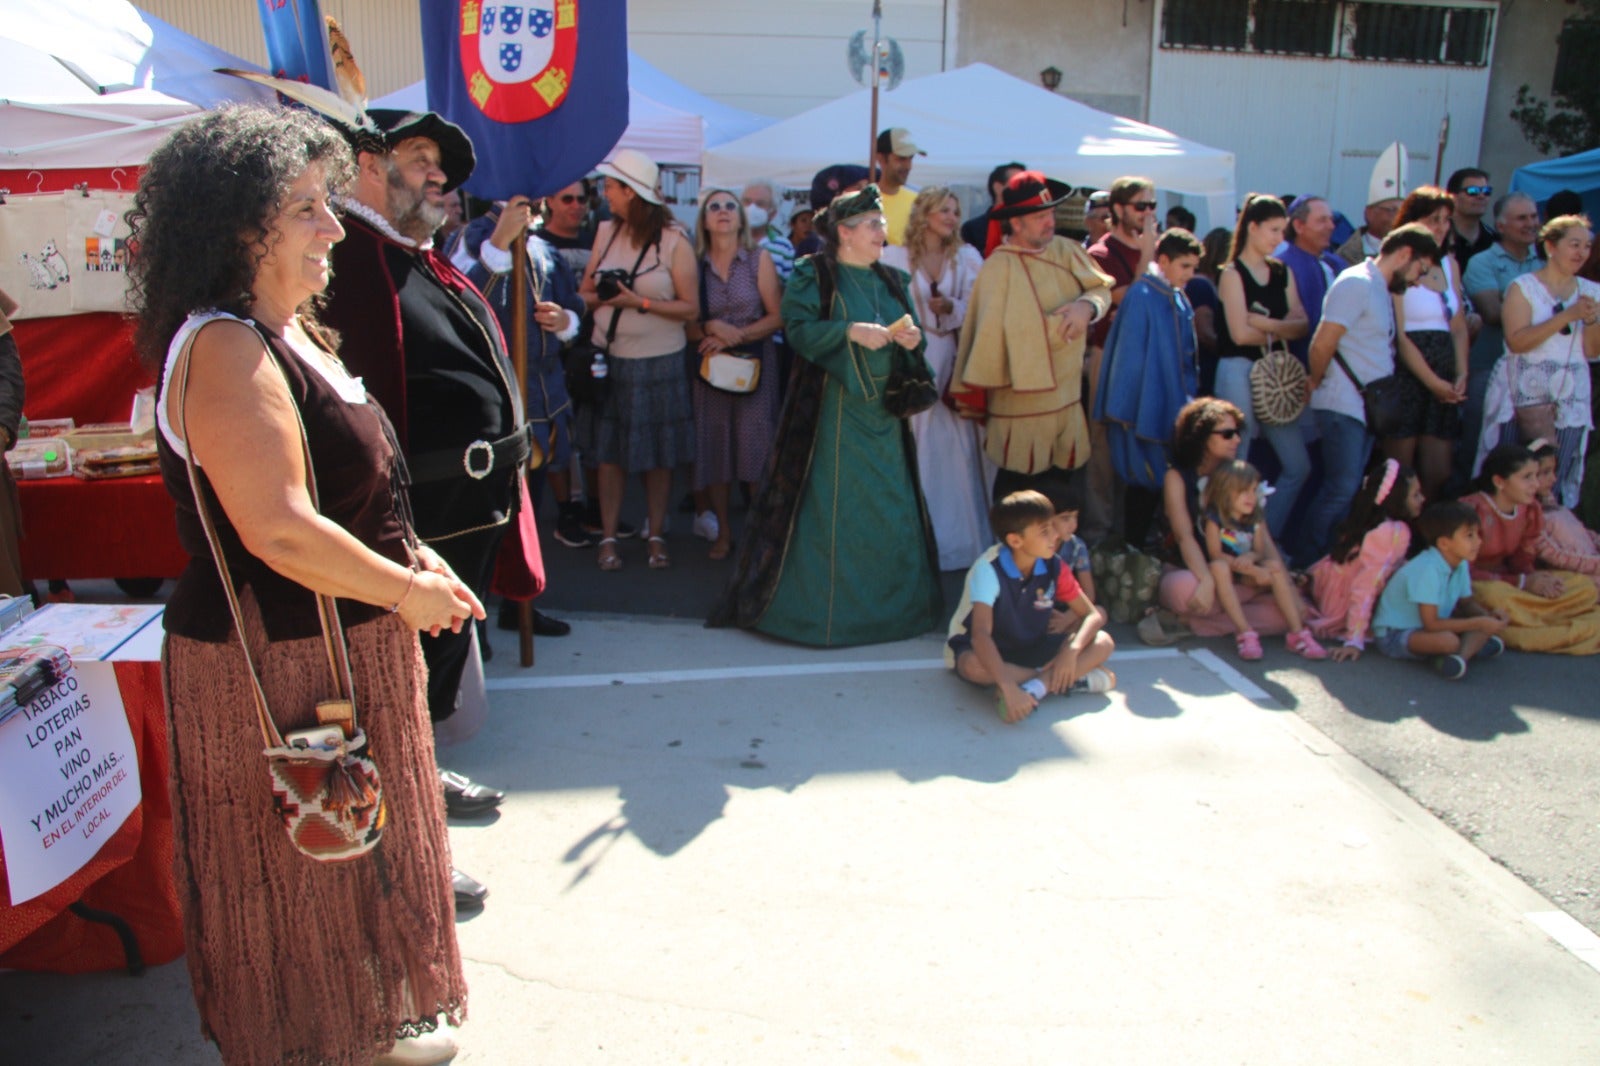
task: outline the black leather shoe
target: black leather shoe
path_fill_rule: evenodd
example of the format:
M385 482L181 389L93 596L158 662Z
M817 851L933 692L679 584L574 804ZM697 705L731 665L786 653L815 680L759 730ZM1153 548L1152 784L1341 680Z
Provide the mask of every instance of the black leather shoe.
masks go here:
M487 813L497 807L504 798L504 792L475 783L459 773L441 769L439 773L445 796L447 814L451 816L466 817Z
M480 882L458 869L452 868L452 883L456 912L476 910L482 907L488 894L488 888Z
M571 625L534 609L532 621L532 632L534 636L549 637L560 637L570 634ZM517 601L505 600L499 610L496 624L498 629L516 632L519 628L518 610L519 606Z
M571 624L544 614L536 609L533 612L532 631L536 636L551 637L561 637L569 634L571 630Z

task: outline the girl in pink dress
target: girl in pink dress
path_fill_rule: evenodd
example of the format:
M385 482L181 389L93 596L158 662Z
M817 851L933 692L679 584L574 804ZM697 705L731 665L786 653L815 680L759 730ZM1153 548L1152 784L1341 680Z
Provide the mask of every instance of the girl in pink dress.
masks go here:
M1331 651L1333 661L1355 661L1364 649L1372 614L1384 585L1406 559L1411 539L1410 523L1420 514L1424 500L1417 472L1393 459L1388 459L1368 472L1348 517L1339 530L1329 554L1311 567L1312 593L1317 612L1311 626L1319 637L1342 639L1344 645Z
M1571 571L1593 577L1600 573L1600 534L1587 528L1573 512L1560 504L1555 491L1558 466L1558 449L1541 438L1529 447L1538 463L1538 503L1543 513L1544 525L1537 547L1537 559L1540 564L1553 569Z

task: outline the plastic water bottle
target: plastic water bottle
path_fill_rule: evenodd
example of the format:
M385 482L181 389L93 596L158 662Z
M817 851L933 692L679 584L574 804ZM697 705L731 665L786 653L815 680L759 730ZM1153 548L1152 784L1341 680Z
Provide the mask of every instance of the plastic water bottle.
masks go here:
M590 370L592 378L598 381L604 381L608 376L608 365L604 353L597 350L594 355Z

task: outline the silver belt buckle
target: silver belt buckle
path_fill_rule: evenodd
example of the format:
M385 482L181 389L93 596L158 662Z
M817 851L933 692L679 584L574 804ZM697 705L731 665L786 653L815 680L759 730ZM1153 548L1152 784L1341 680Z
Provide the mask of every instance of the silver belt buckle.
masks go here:
M463 466L467 475L476 480L482 480L492 471L494 463L494 454L493 447L489 442L479 439L466 446L463 456ZM479 449L485 457L483 461L483 467L480 471L474 468L473 456Z

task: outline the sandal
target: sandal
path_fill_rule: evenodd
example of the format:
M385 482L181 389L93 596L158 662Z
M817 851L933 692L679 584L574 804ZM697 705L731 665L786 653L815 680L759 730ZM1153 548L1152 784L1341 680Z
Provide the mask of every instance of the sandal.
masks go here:
M604 572L612 572L621 570L624 562L619 554L616 537L606 537L599 542L597 554L597 561L599 569Z
M1236 646L1239 657L1243 660L1250 661L1256 661L1263 658L1263 650L1258 633L1253 630L1247 630L1236 637Z
M671 567L671 560L666 548L665 539L660 536L649 536L648 541L648 548L649 552L648 565L651 569L665 569Z

